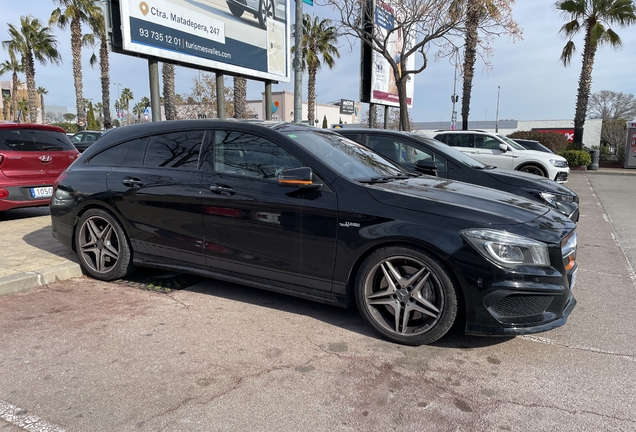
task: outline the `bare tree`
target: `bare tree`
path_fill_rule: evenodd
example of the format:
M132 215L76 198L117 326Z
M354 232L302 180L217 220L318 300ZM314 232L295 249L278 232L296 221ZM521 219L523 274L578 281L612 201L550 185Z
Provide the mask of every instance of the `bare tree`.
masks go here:
M356 0L324 0L324 4L331 6L340 16L340 35L357 38L386 59L390 66L397 89L400 109L400 129L409 131L410 127L407 108L407 82L412 76L421 72L427 67L428 61L427 49L432 42L449 37L451 32L456 29L464 16L463 9L463 2L450 2L446 0L394 0L389 3L377 2L377 7L389 14L392 20L384 32L377 26L368 26L363 24L375 21L375 11L371 6L372 2ZM396 35L401 35L402 43L398 45L399 52L395 53L389 51L389 41L394 40ZM417 56L410 70L407 60L411 56Z
M628 94L606 90L602 90L591 95L588 104L588 110L590 114L590 118L601 118L604 122L613 119L621 119L628 121L636 118L636 99L633 94Z
M184 102L180 107L179 113L179 117L186 119L209 118L218 118L216 98L217 96L216 77L211 74L203 72L200 76L193 79L193 86L191 92L185 95ZM226 118L234 117L233 92L231 88L224 86L224 94Z
M239 119L248 117L247 108L247 101L246 97L247 89L247 79L240 77L234 77L233 80L234 111L234 118L239 118Z

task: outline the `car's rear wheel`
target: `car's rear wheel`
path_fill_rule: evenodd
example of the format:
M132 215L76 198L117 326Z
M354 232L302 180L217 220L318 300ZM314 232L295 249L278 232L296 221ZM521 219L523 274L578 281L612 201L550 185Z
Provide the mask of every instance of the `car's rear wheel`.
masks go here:
M435 258L422 250L405 246L403 247L388 247L376 250L363 262L356 279L355 293L357 306L365 319L379 332L392 341L409 345L430 344L445 335L451 327L457 315L458 294L450 274Z
M230 11L233 15L237 17L241 17L242 16L244 12L244 8L228 1L227 5Z
M518 170L522 172L527 172L525 173L533 174L544 177L547 177L547 175L542 168L537 165L531 164L527 165L525 165L519 168Z
M78 223L78 228L76 234L75 243L81 267L85 273L96 279L107 281L119 279L132 272L135 267L132 261L132 254L130 245L121 225L110 212L100 209L90 209L83 214Z
M270 13L273 18L274 8L273 0L260 0L259 4L258 15L257 17L261 28L266 29L267 27L267 20Z

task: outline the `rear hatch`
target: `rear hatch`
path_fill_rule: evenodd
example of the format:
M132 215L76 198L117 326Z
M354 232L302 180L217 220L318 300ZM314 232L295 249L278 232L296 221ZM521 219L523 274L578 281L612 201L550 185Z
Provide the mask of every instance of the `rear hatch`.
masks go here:
M79 154L66 135L56 131L31 128L2 128L0 132L0 170L8 179L39 178L37 179L55 178L62 172L77 158Z

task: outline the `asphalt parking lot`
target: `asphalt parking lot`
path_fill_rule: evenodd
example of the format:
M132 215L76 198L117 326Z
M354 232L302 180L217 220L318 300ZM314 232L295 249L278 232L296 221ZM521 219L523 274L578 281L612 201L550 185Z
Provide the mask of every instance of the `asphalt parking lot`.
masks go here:
M578 304L565 326L545 333L514 338L467 338L457 328L432 346L408 347L385 342L364 323L358 313L232 284L205 279L184 289L165 292L137 288L133 283L103 283L83 277L64 280L0 298L0 431L327 431L636 431L636 276L636 232L630 227L635 205L636 176L573 173L568 184L581 198L578 259L580 269L574 290ZM27 213L0 223L1 231Z

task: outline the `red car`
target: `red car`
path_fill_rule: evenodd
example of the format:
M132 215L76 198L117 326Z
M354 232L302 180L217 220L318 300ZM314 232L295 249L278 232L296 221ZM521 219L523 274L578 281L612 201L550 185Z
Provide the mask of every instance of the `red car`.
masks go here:
M53 184L57 178L80 154L71 142L63 129L55 126L32 124L0 123L0 211L23 207L44 206L49 204Z

